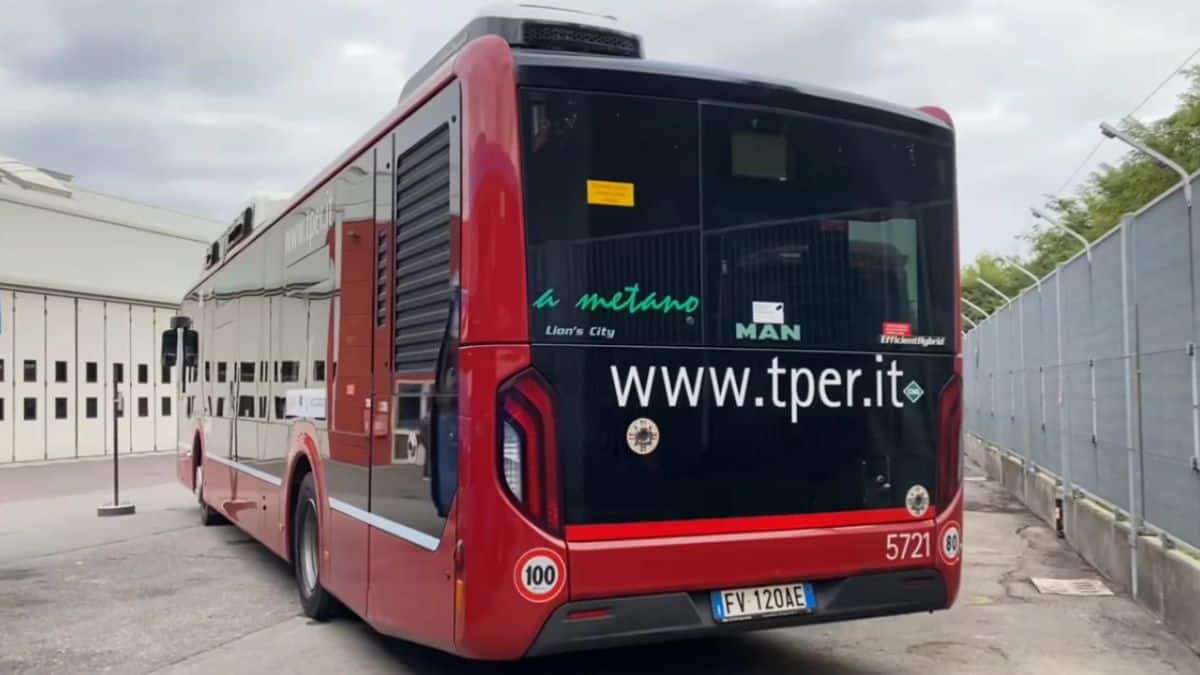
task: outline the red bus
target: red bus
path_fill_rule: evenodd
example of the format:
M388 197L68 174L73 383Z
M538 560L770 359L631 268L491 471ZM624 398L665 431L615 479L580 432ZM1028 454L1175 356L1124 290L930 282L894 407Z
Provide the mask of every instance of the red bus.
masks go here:
M962 514L954 136L948 115L937 109L912 110L843 93L646 60L639 39L595 17L546 11L535 17L482 17L471 22L406 85L398 106L273 216L249 207L210 249L201 281L183 299L175 331L164 335L164 361L184 369L178 478L197 493L205 524L227 519L293 564L304 612L323 619L338 602L384 633L477 659L493 659L948 608L960 589Z

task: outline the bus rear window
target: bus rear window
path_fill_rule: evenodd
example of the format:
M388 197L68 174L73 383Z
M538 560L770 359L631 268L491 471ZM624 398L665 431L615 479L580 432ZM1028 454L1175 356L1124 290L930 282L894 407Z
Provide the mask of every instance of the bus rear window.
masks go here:
M555 343L821 348L876 350L882 348L953 349L953 147L889 130L783 111L710 103L571 91L527 90L522 93L525 195L532 341Z

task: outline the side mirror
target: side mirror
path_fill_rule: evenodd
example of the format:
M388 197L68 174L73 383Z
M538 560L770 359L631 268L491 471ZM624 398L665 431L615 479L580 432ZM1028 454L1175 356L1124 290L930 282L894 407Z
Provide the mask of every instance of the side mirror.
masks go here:
M164 330L161 336L161 353L162 369L169 370L175 367L177 362L178 354L177 348L178 344L176 332L174 329Z
M191 320L187 317L178 316L171 319L171 328L164 331L161 336L161 358L163 370L167 370L175 367L179 361L177 331L180 327L184 329L183 342L183 367L196 367L198 360L198 333L191 328Z
M184 359L183 363L185 368L195 368L198 364L198 357L199 345L198 332L189 328L184 333Z

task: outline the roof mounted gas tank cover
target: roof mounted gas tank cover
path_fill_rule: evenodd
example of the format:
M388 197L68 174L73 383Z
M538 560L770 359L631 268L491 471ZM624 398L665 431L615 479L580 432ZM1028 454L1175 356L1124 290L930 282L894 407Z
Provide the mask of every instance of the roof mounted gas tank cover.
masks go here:
M406 82L400 98L404 98L432 75L434 71L472 40L485 35L497 35L504 39L514 48L559 51L633 58L643 58L641 36L623 29L620 22L613 16L539 4L505 3L486 7L448 42L420 69Z

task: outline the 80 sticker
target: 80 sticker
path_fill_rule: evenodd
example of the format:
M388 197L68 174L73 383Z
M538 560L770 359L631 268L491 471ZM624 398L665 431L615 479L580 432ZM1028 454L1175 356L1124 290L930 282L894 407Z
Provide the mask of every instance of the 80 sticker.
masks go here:
M548 602L558 596L565 585L565 565L561 557L554 551L544 548L537 548L527 552L518 559L514 569L514 581L518 593L528 601L538 603Z
M957 522L952 521L944 526L941 532L940 541L940 552L942 560L946 563L952 565L957 563L960 557L962 544L960 527Z

